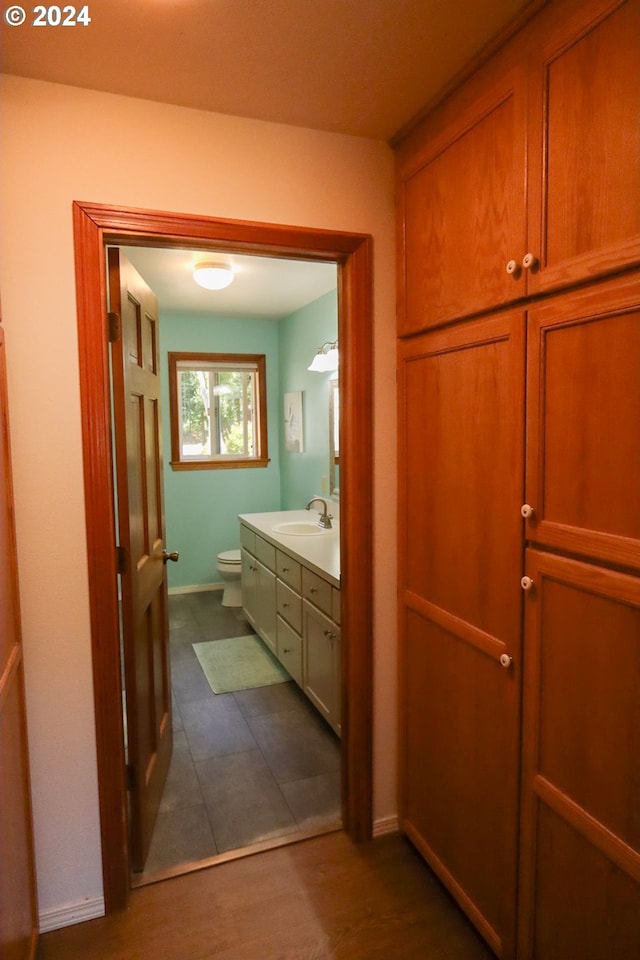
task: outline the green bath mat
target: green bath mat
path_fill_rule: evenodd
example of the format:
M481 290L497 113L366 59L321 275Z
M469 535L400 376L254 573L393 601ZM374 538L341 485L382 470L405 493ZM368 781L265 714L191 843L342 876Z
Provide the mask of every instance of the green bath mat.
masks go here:
M288 681L292 678L255 634L227 639L194 643L193 647L211 688L217 694L276 684Z

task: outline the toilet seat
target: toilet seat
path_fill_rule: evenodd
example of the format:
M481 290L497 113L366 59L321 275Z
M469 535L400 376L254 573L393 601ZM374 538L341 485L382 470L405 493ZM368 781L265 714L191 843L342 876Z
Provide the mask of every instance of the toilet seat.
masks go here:
M234 549L232 550L220 552L217 556L218 563L223 565L236 566L241 563L241 554L240 549Z

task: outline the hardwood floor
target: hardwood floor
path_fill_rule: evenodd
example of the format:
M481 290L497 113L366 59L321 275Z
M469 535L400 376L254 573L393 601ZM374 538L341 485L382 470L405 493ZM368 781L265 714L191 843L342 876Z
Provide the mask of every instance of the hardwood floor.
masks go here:
M491 952L409 844L399 836L384 837L356 846L341 832L318 837L134 890L127 911L42 935L38 960L492 960Z

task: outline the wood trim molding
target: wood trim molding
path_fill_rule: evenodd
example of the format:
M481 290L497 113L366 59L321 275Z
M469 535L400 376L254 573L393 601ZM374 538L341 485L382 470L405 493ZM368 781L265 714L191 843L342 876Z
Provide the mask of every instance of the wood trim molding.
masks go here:
M98 773L105 909L107 913L126 905L130 891L118 627L115 529L106 314L106 243L206 248L319 261L335 261L338 265L339 336L341 347L341 397L343 416L341 495L342 607L343 634L350 638L343 646L343 816L345 831L357 842L372 836L372 659L373 464L372 241L368 235L177 214L74 201L73 211L84 471Z

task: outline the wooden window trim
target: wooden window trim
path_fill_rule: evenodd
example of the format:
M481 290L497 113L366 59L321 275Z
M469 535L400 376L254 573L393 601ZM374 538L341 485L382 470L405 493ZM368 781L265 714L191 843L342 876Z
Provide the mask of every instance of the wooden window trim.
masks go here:
M268 434L266 392L266 358L264 354L243 354L188 352L168 352L169 372L169 405L171 456L170 466L174 471L262 468L269 465L268 448ZM195 368L199 364L238 364L255 363L257 376L256 407L256 420L258 428L258 453L256 457L189 460L180 459L179 420L177 386L178 367L180 363L192 363Z

